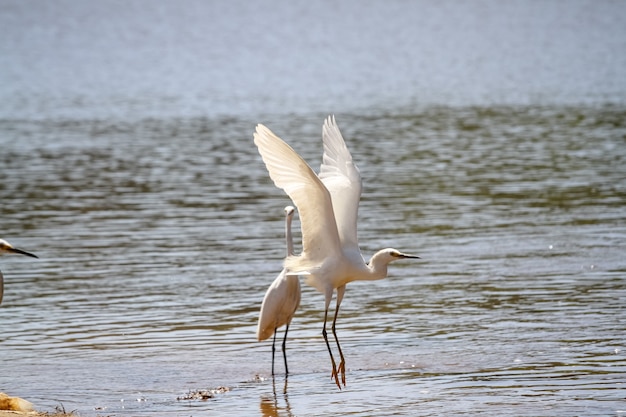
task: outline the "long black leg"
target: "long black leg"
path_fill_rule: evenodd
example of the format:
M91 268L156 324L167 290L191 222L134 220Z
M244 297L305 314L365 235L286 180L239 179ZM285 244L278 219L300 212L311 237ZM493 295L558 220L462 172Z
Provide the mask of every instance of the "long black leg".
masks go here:
M336 371L341 374L341 379L344 386L346 385L345 372L345 361L339 341L336 332L336 322L338 315L339 310L345 291L345 285L337 288L337 296L335 313L332 326L332 330L338 349L340 356L340 363Z
M284 337L282 345L282 349L284 360L285 370L285 374L288 375L287 355L286 354L286 343L289 326L289 323L287 323L284 335Z
M275 350L276 332L277 329L275 329L273 338L272 349L272 376L274 376L274 362Z
M328 339L327 334L326 327L328 312L330 301L332 297L332 287L329 294L327 290L326 297L326 304L324 316L324 321L322 333L331 359L332 369L331 378L334 378L337 386L341 389L341 386L338 377L336 364L332 352Z

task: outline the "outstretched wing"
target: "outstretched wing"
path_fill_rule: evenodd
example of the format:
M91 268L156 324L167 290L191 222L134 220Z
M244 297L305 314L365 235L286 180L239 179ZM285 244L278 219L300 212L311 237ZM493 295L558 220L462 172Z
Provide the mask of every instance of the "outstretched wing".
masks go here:
M340 241L343 248L358 249L357 228L358 207L362 189L362 183L359 171L354 162L333 116L329 116L325 121L323 127L323 138L324 152L319 177L330 193Z
M297 268L289 272L305 271L309 268L319 266L323 261L337 253L340 249L340 242L331 200L331 195L322 182L309 166L292 148L263 125L258 125L254 137L254 141L272 179L277 187L283 189L292 200L298 209L301 224L304 260L306 265L300 262Z

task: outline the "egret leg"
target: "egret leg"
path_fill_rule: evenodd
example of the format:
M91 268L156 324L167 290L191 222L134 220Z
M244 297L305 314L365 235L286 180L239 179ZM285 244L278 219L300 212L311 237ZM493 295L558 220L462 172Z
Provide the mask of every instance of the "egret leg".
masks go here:
M337 288L337 296L335 313L332 326L332 330L338 349L340 356L340 362L338 367L337 372L341 374L341 380L344 386L346 385L345 372L345 361L338 338L336 332L336 322L338 315L339 310L345 291L345 285Z
M282 349L284 360L285 370L285 374L288 375L288 369L286 351L286 345L287 335L289 327L289 323L286 324L286 325L283 342L282 345Z
M274 332L272 347L272 376L274 376L274 365L275 347L276 335L277 329L275 329Z
M328 312L330 301L332 297L332 287L330 292L326 291L326 304L325 308L324 321L322 333L331 359L332 369L331 378L334 378L335 382L339 389L342 389L338 378L336 364L332 352L328 339L327 334L326 327Z

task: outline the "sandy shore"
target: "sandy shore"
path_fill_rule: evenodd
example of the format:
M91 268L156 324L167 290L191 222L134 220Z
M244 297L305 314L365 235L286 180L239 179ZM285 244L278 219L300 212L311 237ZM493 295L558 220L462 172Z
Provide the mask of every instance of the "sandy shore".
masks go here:
M0 410L0 417L16 417L20 416L37 417L76 417L76 415L59 413L43 413L35 411L26 412L18 411L14 411Z
M30 402L19 397L12 397L0 391L0 417L32 416L36 417L40 416L53 417L70 417L71 415L63 412L41 413L34 410L34 405Z

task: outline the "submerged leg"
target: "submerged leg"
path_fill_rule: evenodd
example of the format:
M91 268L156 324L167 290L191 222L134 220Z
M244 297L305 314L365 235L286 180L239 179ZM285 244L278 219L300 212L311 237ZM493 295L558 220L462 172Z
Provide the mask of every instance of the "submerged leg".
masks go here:
M340 356L340 362L338 367L337 372L341 374L341 380L344 386L346 385L345 372L345 362L344 358L338 338L336 332L336 322L339 310L345 291L345 285L337 288L337 293L336 306L335 313L332 326L332 330L338 349Z
M337 386L341 389L341 386L337 374L337 370L335 361L332 352L328 339L327 334L326 327L328 312L330 301L332 297L332 293L333 289L331 287L330 291L326 291L325 311L324 316L324 321L322 333L331 359L332 369L331 378L334 378Z
M289 323L287 323L284 335L284 337L282 345L282 349L284 360L285 372L286 376L288 373L288 369L286 351L286 343L289 326Z

